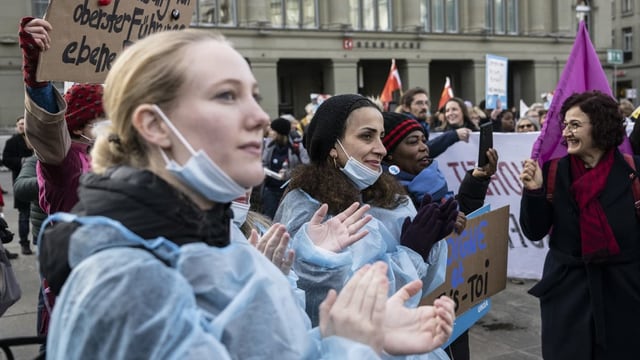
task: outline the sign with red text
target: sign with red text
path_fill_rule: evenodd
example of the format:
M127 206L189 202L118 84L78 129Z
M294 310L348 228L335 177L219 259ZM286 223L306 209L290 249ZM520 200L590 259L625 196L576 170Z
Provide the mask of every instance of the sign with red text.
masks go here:
M522 170L522 161L530 157L532 146L540 132L530 132L528 133L494 133L494 148L498 151L499 159L496 173L493 177L488 188L485 204L490 204L492 209L510 205L508 236L508 263L507 272L509 277L533 279L541 279L543 265L548 249L548 236L540 241L532 241L525 236L519 224L520 206L522 187L519 177ZM479 140L479 132L472 132L468 143L460 141L451 146L442 154L436 158L439 168L445 177L450 191L457 193L459 186L467 171L473 169L476 163ZM441 133L434 132L429 135L432 140Z
M40 81L66 81L96 83L102 83L119 53L127 46L148 35L159 31L184 29L189 26L197 0L51 0L45 18L51 24L53 29L50 33L51 46L47 51L42 51L36 77Z
M435 299L443 295L450 297L456 302L456 314L461 314L490 296L506 288L507 268L509 207L505 206L499 209L491 211L468 220L465 228L461 234L453 234L446 238L448 249L447 269L445 283L433 291L420 302L423 304L432 304Z

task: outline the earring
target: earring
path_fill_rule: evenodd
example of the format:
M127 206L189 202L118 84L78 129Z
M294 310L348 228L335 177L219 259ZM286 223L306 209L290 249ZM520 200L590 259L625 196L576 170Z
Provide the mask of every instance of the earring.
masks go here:
M334 166L337 170L338 167L337 164L336 157L332 157L334 165Z

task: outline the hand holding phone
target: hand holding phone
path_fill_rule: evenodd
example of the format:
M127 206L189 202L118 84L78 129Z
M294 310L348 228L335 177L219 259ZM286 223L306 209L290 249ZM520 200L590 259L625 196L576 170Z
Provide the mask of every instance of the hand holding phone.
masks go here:
M493 147L493 126L492 122L488 122L480 125L480 130L479 149L477 167L482 167L486 165L488 161L486 154L488 149Z

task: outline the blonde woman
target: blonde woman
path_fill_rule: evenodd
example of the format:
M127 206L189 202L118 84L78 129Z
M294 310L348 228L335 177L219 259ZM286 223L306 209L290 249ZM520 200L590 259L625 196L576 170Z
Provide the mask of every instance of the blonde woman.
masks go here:
M259 104L260 92L247 62L219 35L208 31L188 30L157 33L137 42L119 56L106 78L104 102L111 123L100 131L92 155L92 171L80 184L77 213L86 217L61 214L54 218L57 222L41 241L60 245L41 255L46 264L67 264L72 268L53 311L47 347L47 358L82 359L145 358L154 359L238 359L257 358L308 359L344 357L353 358L377 358L384 348L386 315L396 318L393 304L385 300L388 285L385 264L376 263L357 273L338 295L332 290L322 304L319 330L311 331L285 276L236 231L231 230L230 202L261 182L264 176L261 161L263 130L270 120ZM355 205L332 221L322 222L320 213L308 224L319 239L343 242L357 241L361 237L367 208ZM431 333L437 342L448 334L452 318L442 309L430 308L435 314Z

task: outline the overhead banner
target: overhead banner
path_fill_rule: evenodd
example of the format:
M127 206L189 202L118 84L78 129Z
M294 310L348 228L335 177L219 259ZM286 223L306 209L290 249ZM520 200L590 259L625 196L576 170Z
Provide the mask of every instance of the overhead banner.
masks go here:
M507 230L509 219L509 207L507 206L469 219L464 230L459 234L454 233L446 239L448 247L447 274L445 283L437 288L422 300L421 304L432 304L435 299L443 295L450 296L456 303L456 314L461 314L480 302L506 288L507 266L507 247L508 239Z
M494 148L498 151L499 161L496 174L492 178L486 197L485 203L490 204L492 209L497 209L509 204L508 246L508 260L507 273L509 277L536 279L541 279L543 265L548 249L548 235L540 241L532 241L525 237L519 225L520 203L522 192L522 185L519 179L522 168L522 161L530 157L531 148L540 132L528 133L494 133ZM457 193L460 184L467 170L472 170L476 163L479 143L479 132L472 132L468 143L460 141L450 147L442 154L438 156L436 160L447 181L449 189ZM440 133L431 133L432 139Z
M102 1L92 0L51 0L45 18L51 24L53 29L50 33L51 47L41 53L37 74L38 81L66 81L96 83L102 83L119 53L128 45L148 35L159 31L184 29L189 26L197 0L106 0ZM98 5L104 2L108 5Z

